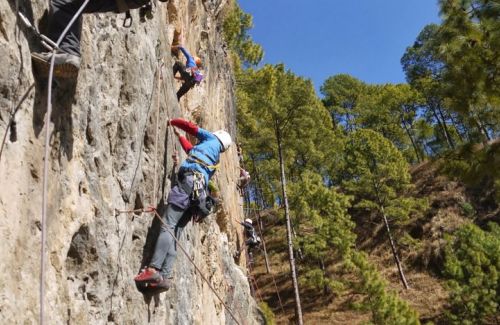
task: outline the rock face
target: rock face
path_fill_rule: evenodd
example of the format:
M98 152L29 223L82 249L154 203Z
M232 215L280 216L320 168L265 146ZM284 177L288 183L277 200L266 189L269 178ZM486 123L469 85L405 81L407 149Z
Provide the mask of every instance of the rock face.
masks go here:
M136 290L133 279L151 252L157 226L151 214L117 214L115 210L126 210L158 205L168 193L172 168L172 154L175 149L181 150L174 135L165 123L168 118L182 117L197 121L207 130L226 129L235 137L235 108L231 70L220 32L225 0L171 0L154 7L154 18L141 23L138 10L132 12L133 23L130 29L122 27L124 15L110 14L84 15L82 43L82 65L77 81L56 80L53 90L51 125L45 125L47 92L47 81L33 78L30 51L42 50L39 39L16 19L16 12L21 11L43 31L46 27L45 11L48 1L8 0L0 3L0 136L7 135L0 158L0 290L0 324L38 323L42 195L45 128L50 127L46 264L45 285L45 320L47 324L231 324L236 323L184 254L179 250L175 270L175 286L159 296L145 297ZM241 227L235 222L244 218L235 182L238 175L235 146L222 155L221 169L215 178L224 202L218 213L199 224L189 224L180 239L187 252L241 324L262 323L261 317L250 293L245 268L235 264L233 256L242 241ZM181 41L190 51L198 54L204 61L205 81L178 102L175 93L181 84L172 77L171 68L174 61L169 49L175 30L181 31Z

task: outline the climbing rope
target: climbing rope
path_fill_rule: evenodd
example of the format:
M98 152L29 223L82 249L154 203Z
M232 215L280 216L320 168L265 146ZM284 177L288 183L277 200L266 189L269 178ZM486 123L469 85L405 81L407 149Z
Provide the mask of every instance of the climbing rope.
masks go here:
M162 76L162 72L163 62L159 60L157 70L157 106L156 116L155 135L155 145L154 164L154 168L153 191L153 204L158 204L157 197L157 173L158 139L159 118L160 112L160 96L161 84L163 80Z
M155 208L151 207L149 208L145 208L130 210L116 210L117 213L130 213L135 212L154 213L155 215L162 224L164 229L172 236L176 244L194 267L201 277L207 284L211 290L222 304L227 311L236 323L239 325L241 324L237 319L231 310L223 300L217 293L215 289L208 280L203 274L202 272L176 237L165 221L160 216Z
M45 288L44 280L45 276L45 270L46 258L45 254L46 248L46 230L47 208L48 169L49 163L49 150L50 146L49 142L50 138L50 119L52 108L52 100L51 102L52 92L53 74L56 52L62 40L88 4L90 0L85 0L61 34L52 50L52 55L49 69L48 86L47 105L46 120L45 124L46 128L44 158L43 181L42 204L42 217L41 224L42 228L41 233L41 249L40 282L40 311L39 320L41 325L44 325L44 310Z

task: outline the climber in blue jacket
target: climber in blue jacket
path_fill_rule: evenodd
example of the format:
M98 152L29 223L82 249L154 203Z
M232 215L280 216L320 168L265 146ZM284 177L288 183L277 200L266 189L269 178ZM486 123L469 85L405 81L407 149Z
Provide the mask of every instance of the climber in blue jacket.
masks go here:
M200 58L196 56L194 57L183 47L180 45L172 46L173 49L179 49L183 53L186 58L186 62L184 65L181 61L176 61L173 67L173 73L175 78L184 81L177 93L178 100L192 88L196 85L201 83L203 79L203 75L201 74L200 69L202 66L202 62ZM180 77L176 77L177 72L180 72Z
M169 194L165 211L162 216L164 222L157 240L154 253L148 267L134 278L137 283L148 283L150 287L161 291L168 290L171 284L173 267L176 257L177 248L172 233L178 239L185 225L189 222L191 215L185 211L194 208L205 213L209 213L203 205L207 196L209 180L215 172L219 164L220 154L228 149L232 142L231 136L226 131L220 130L212 133L190 122L180 119L169 120L170 125L177 127L194 136L198 139L198 144L193 146L186 138L178 136L182 146L189 156L182 162L177 176L178 181ZM166 224L170 231L164 230Z

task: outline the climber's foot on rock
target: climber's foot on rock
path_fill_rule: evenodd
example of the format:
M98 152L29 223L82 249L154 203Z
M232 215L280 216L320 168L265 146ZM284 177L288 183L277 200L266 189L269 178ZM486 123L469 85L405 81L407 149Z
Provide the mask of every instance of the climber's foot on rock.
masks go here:
M67 53L61 52L55 54L54 65L54 76L60 78L75 78L78 74L80 66L80 58L81 57ZM40 53L34 52L31 55L36 70L40 77L48 77L50 66L51 59L53 54L52 52L44 52Z
M160 273L156 270L153 268L147 268L144 270L133 279L137 282L158 283L162 281L162 277Z

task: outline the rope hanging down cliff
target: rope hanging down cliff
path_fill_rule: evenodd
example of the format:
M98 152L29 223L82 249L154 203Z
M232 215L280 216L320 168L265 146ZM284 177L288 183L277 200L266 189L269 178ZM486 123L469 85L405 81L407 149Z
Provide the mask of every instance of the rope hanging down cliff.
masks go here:
M40 324L44 325L44 309L45 287L44 282L45 272L46 230L47 208L48 167L49 153L50 143L49 145L50 136L50 118L52 110L52 92L53 74L55 59L55 55L62 40L72 26L81 14L89 2L91 0L85 0L68 24L59 37L54 47L53 47L49 70L48 86L47 105L46 120L45 124L46 128L44 158L43 181L42 206L42 218L41 223L42 227L41 236L41 257L40 280Z

